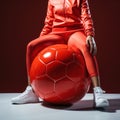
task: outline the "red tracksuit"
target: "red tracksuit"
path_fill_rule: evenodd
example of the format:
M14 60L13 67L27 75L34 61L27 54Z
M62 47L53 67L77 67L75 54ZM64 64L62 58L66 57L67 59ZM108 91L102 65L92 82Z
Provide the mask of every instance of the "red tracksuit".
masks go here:
M86 64L87 69L90 76L90 77L97 76L98 76L98 68L97 63L95 57L92 56L87 45L86 44L86 36L90 35L93 36L94 36L94 30L93 23L92 21L88 3L88 0L50 0L48 1L48 5L47 14L45 20L45 24L42 31L41 32L40 37L30 42L27 46L26 61L28 76L29 76L30 67L32 62L32 61L38 52L45 48L46 46L59 43L67 44L72 47L81 51L84 57Z

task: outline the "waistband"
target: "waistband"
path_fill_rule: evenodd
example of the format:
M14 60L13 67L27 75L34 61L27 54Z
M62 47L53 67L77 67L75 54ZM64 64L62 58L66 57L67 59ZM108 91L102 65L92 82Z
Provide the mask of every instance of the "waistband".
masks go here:
M67 27L54 27L52 28L52 32L58 32L65 31L76 30L80 29L78 30L82 30L84 29L79 26L69 26Z

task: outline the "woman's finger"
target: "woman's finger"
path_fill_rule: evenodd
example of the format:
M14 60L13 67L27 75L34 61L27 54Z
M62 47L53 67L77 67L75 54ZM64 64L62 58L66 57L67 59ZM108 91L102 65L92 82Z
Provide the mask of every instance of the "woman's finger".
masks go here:
M93 51L94 47L92 40L89 40L90 53L94 52Z
M97 53L97 47L95 43L92 45L94 45L92 55L96 55Z

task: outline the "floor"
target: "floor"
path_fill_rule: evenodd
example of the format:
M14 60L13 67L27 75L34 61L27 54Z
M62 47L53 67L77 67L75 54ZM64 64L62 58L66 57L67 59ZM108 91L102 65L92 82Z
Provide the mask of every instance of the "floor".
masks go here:
M92 101L93 97L92 94L86 94L86 96L80 101L79 101L71 106L51 106L44 103L25 104L23 105L12 105L10 101L11 98L16 96L20 94L18 93L5 93L7 94L1 93L0 96L0 120L90 120L120 120L120 94L107 94L104 96L108 98L110 102L110 106L106 108L102 109L93 109L92 104L93 104Z

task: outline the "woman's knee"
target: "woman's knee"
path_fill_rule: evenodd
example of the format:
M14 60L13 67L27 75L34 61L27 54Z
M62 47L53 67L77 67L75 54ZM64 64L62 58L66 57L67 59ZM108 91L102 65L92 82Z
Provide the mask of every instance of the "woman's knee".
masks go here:
M38 37L37 39L35 39L31 41L27 44L27 51L31 50L37 45L38 41L40 41Z
M72 38L68 41L68 45L71 46L72 46L78 49L82 52L88 52L89 51L89 47L86 43L86 41L82 39L81 41L81 38L74 38L76 37Z
M32 41L28 43L27 46L27 50L29 50L33 48L33 46L34 46Z
M37 46L38 45L43 43L47 41L47 38L45 37L39 37L35 39L30 41L27 45L27 49L31 49Z
M89 46L88 48L87 44L76 44L72 46L75 46L73 47L79 50L84 54L89 52Z

